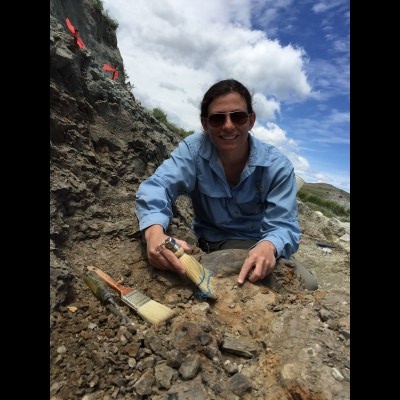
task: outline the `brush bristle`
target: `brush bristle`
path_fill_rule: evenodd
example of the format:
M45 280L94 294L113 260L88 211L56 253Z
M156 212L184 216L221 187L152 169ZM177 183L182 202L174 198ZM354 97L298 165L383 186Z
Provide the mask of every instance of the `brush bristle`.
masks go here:
M147 302L137 310L138 314L146 321L153 324L157 324L166 321L174 316L174 312L168 307L164 305L153 300L150 300Z
M127 295L121 297L121 300L129 306L135 309L136 312L146 321L150 323L155 324L165 321L171 318L174 314L173 310L166 306L152 299L142 292L136 289L133 289L132 292Z
M216 299L217 297L214 291L212 273L200 264L192 255L184 254L179 258L183 265L185 266L187 275L196 285L205 297Z

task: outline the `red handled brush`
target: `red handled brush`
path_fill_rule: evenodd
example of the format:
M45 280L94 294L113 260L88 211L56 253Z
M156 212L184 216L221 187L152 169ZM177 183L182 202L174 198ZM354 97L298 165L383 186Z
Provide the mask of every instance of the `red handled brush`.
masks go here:
M100 269L93 266L87 266L88 270L93 271L106 282L108 286L118 292L122 301L137 312L144 320L150 323L155 324L165 321L171 318L174 314L173 310L166 306L153 300L143 293L138 290L121 285Z

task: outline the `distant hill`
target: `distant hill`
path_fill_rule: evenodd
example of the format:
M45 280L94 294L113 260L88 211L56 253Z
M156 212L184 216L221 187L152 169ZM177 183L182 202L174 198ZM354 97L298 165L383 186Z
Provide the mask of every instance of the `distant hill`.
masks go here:
M320 211L325 215L329 217L335 216L343 221L349 221L350 213L350 193L343 190L339 189L332 185L323 183L304 183L299 192L298 193L298 198L305 203L311 208L316 211Z
M312 194L322 198L326 200L332 201L341 205L346 208L350 209L350 193L343 190L339 189L332 185L324 183L304 183L302 189Z

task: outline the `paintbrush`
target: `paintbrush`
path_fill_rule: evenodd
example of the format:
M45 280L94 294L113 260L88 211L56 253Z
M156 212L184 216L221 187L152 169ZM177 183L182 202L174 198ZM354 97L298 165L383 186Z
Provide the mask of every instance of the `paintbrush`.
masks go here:
M212 299L217 299L214 289L212 273L202 265L192 256L186 253L181 246L177 243L175 239L170 237L164 241L165 247L173 252L180 260L185 267L186 274L192 282L194 282L201 292L202 296L211 298Z
M152 324L157 324L161 322L166 321L172 317L175 313L169 307L157 302L138 290L121 285L99 268L92 266L88 266L87 269L94 272L105 281L108 286L117 291L122 301L135 311L146 321Z

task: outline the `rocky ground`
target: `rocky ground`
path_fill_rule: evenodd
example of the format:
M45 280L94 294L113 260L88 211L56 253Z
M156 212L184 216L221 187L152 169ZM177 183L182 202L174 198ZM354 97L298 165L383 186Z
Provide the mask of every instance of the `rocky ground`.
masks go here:
M291 267L280 262L271 277L258 284L245 283L240 289L236 284L237 272L245 255L242 250L222 252L217 263L212 262L215 254L206 255L195 246L195 256L205 266L215 272L217 300L206 300L198 296L196 288L190 280L149 268L139 239L125 240L104 237L76 242L66 251L74 271L73 289L67 302L51 315L51 342L50 387L51 399L127 399L140 398L163 399L349 399L350 366L349 345L350 330L349 271L349 242L345 224L319 215L300 203L299 207L303 234L301 245L294 259L310 269L318 278L320 289L314 292L303 291L301 283ZM87 265L98 266L125 286L138 288L154 300L171 308L176 315L167 322L156 326L149 324L122 303L121 307L135 323L132 327L128 325L95 297L83 280L83 273ZM177 221L171 227L171 233L190 242L194 239L186 228L180 228ZM322 242L333 246L330 253L325 253L316 243Z
M302 284L289 265L279 262L272 275L264 281L237 287L236 276L246 252L233 251L207 255L197 248L190 228L191 208L186 198L179 199L169 233L192 244L195 258L213 271L218 298L214 301L200 297L193 283L189 279L153 269L148 266L133 210L135 192L140 182L149 175L177 144L179 137L157 121L134 97L130 86L124 82L123 61L118 51L115 30L99 7L99 2L91 0L50 0L50 43L50 338L49 392L51 400L137 399L172 400L194 399L345 400L350 399L350 226L334 218L327 218L299 201L299 218L303 234L299 250L292 258L308 268L317 276L320 286L314 293L303 290ZM172 319L153 326L123 303L116 304L134 323L129 325L110 305L101 304L84 281L85 268L90 265L100 268L125 286L134 287L158 303L169 307L174 313ZM78 27L88 49L78 50L65 25L66 16ZM101 67L111 60L121 68L119 81L112 81ZM331 246L323 248L316 243Z

